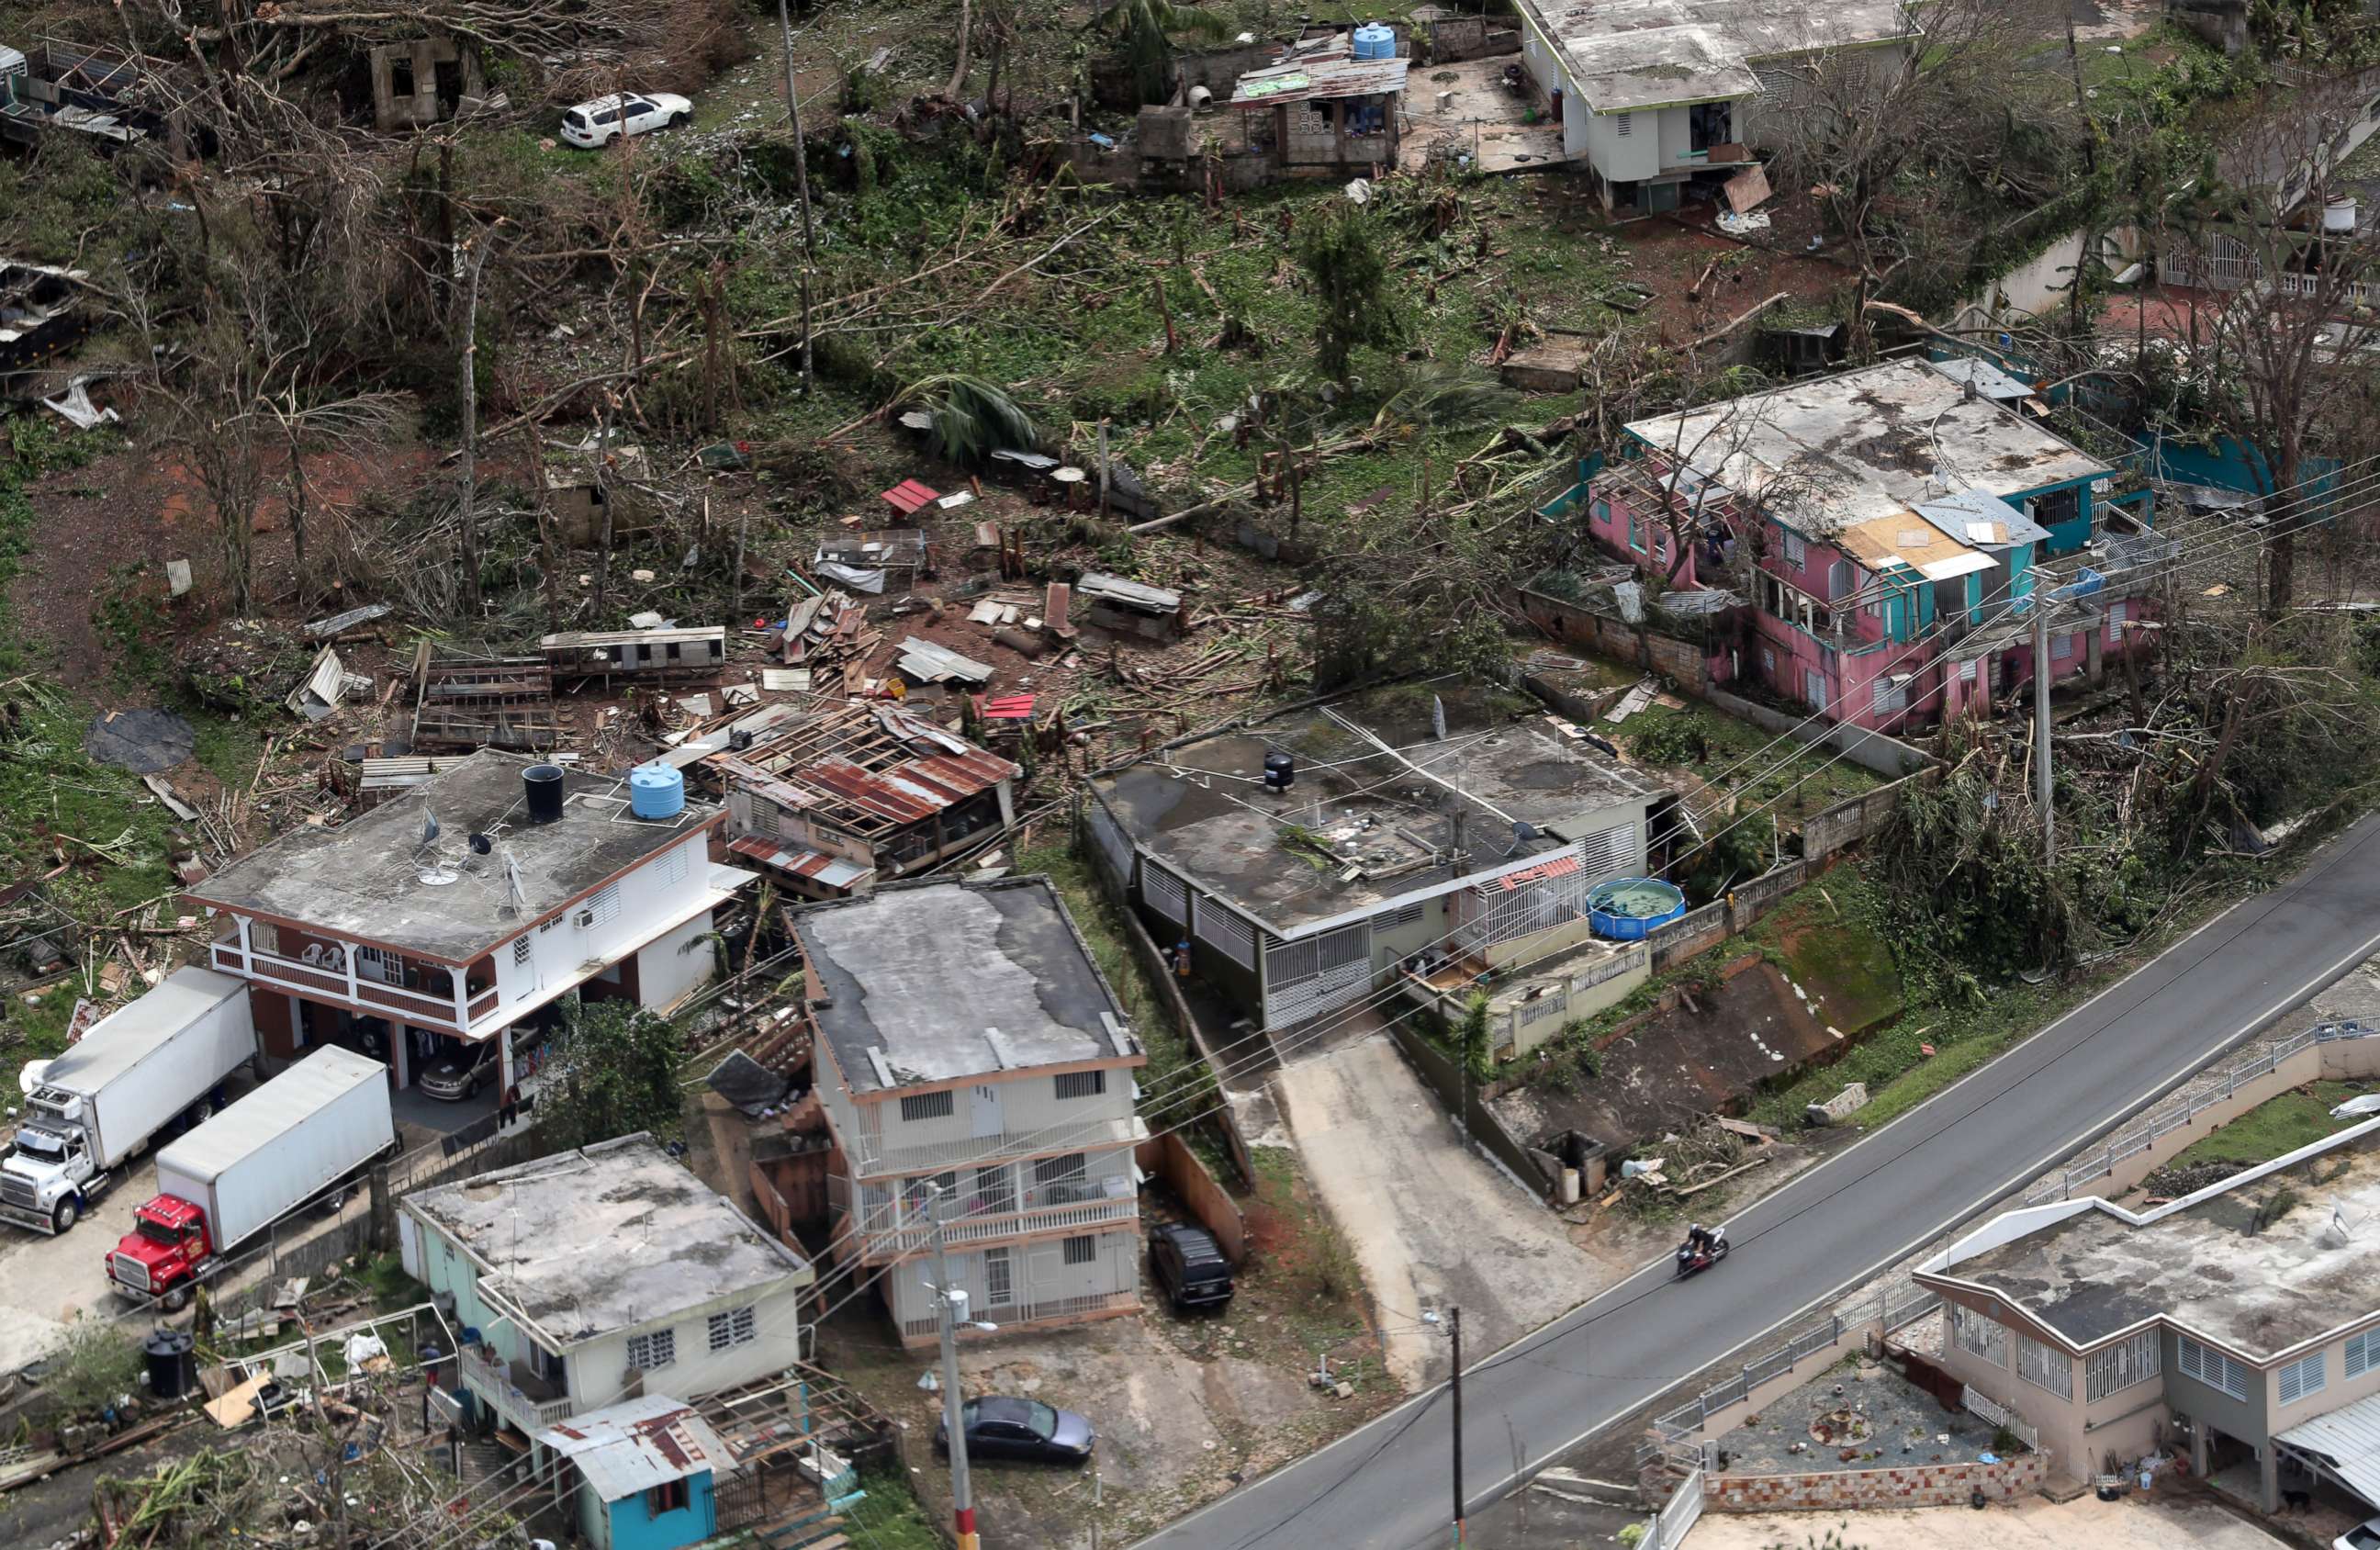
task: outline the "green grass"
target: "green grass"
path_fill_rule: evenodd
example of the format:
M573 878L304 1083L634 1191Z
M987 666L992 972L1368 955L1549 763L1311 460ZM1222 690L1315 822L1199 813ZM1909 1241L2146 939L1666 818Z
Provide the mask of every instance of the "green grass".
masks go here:
M944 1541L926 1514L905 1477L893 1466L861 1471L858 1483L866 1496L844 1514L856 1544L866 1550L941 1550Z
M2267 1161L2325 1138L2354 1120L2334 1120L2328 1112L2333 1107L2369 1089L2368 1084L2344 1082L2321 1082L2277 1096L2221 1127L2177 1156L2168 1166L2179 1168L2217 1162L2246 1166Z
M1847 914L1838 902L1836 879L1829 878L1799 890L1792 903L1770 915L1766 938L1779 942L1782 964L1796 982L1824 1001L1819 1019L1852 1035L1894 1016L1903 1008L1901 977L1884 936L1873 921ZM1845 873L1842 891L1849 895L1863 885L1856 873Z
M1779 821L1789 826L1850 797L1877 789L1884 778L1833 751L1816 752L1694 699L1682 699L1681 707L1649 706L1615 729L1607 724L1597 728L1623 745L1633 757L1690 771L1720 792L1737 796L1746 809L1773 802Z

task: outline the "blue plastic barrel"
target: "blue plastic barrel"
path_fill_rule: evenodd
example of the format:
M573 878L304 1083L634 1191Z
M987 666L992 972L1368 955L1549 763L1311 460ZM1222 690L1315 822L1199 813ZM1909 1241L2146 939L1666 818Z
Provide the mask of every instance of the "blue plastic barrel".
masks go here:
M1385 23L1372 22L1355 28L1353 34L1353 58L1359 60L1382 60L1395 58L1396 43L1394 30Z

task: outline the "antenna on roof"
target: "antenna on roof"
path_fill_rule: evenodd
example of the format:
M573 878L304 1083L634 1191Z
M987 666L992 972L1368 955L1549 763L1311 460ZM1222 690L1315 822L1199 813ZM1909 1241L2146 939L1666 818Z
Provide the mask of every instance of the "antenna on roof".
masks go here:
M500 912L508 917L516 915L524 910L527 902L525 890L516 857L507 847L504 858L506 875L506 897Z

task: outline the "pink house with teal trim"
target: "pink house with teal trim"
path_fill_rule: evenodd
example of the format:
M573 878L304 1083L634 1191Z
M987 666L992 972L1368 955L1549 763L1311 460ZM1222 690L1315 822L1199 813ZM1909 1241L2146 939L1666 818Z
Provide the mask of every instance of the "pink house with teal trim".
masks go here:
M2045 564L2056 555L2081 556L2109 516L2119 533L2146 528L2148 491L2111 499L2117 471L1974 383L1923 359L1904 358L1627 426L1631 455L1593 477L1585 496L1585 531L1599 548L1676 587L1728 587L1750 599L1752 626L1731 668L1784 698L1862 727L1894 732L1982 709L2033 677L2029 619L2037 588L2058 588L2051 681L2100 672L2107 655L2139 648L2140 587L2070 579Z

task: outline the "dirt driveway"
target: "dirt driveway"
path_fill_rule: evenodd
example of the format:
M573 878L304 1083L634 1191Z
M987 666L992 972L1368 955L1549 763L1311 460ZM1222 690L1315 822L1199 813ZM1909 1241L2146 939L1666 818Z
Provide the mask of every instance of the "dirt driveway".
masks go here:
M1842 1513L1706 1514L1684 1540L1684 1550L1757 1550L1826 1543L1829 1530L1863 1550L2283 1550L2285 1543L2218 1506L2195 1498L2128 1498L2111 1505L2088 1496L2058 1505L2036 1497L1978 1512L1966 1508Z
M1407 1066L1384 1031L1292 1062L1275 1077L1275 1090L1310 1180L1354 1247L1379 1311L1390 1372L1410 1389L1446 1374L1451 1363L1441 1328L1420 1322L1422 1313L1462 1307L1469 1353L1484 1355L1569 1310L1594 1290L1602 1268L1571 1242L1561 1222L1493 1164L1465 1147L1451 1119Z
M110 1290L105 1258L121 1236L131 1229L137 1209L156 1194L153 1156L143 1156L133 1171L66 1236L48 1237L9 1226L0 1226L0 1374L10 1374L55 1348L64 1339L67 1323L81 1315L119 1316L126 1307Z

